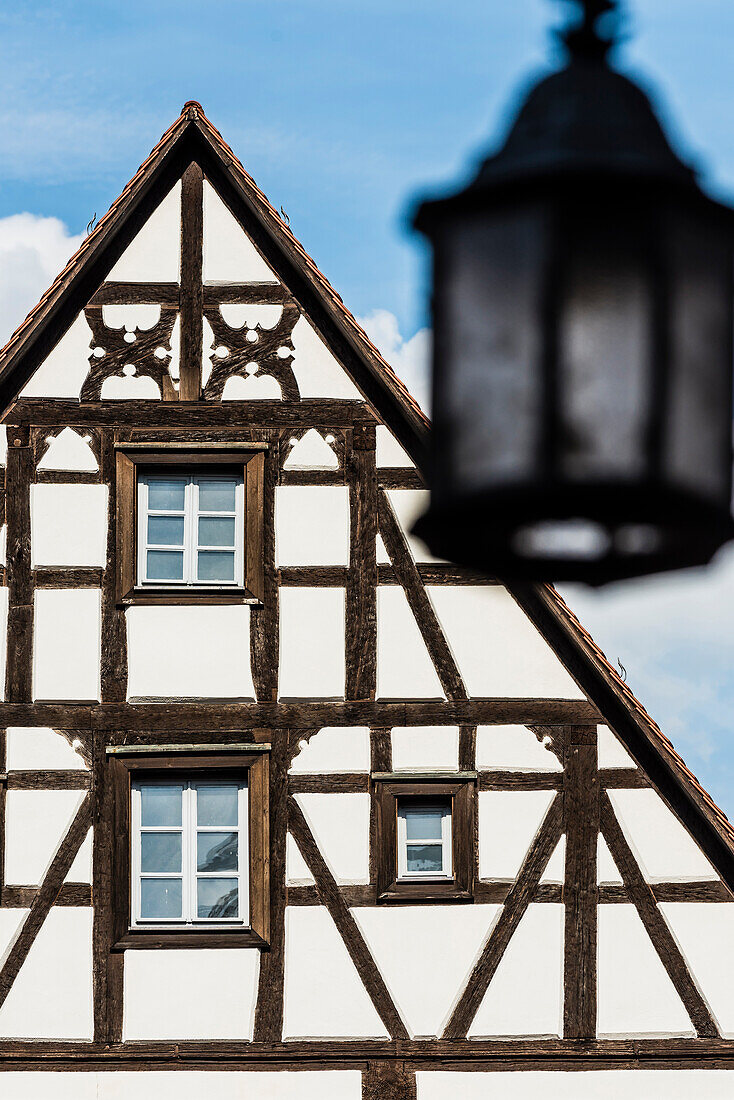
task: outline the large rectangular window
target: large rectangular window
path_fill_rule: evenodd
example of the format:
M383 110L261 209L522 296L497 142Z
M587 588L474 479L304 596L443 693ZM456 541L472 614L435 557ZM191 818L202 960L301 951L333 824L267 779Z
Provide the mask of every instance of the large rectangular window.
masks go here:
M141 474L138 480L138 575L142 585L170 586L175 585L240 586L244 585L244 481L242 475L178 474L160 472Z
M194 778L159 779L136 779L132 786L131 860L133 883L133 926L237 924L248 923L248 883L247 782Z

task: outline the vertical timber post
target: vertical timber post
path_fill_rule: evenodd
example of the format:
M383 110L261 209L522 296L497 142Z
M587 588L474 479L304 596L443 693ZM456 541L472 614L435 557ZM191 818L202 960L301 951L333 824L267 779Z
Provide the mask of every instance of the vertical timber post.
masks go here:
M564 961L564 1039L594 1038L596 1034L597 1002L596 984L598 890L597 881L597 849L600 815L600 800L596 726L570 726L564 728L564 827L566 839L564 897L565 909Z
M8 431L8 450L5 486L6 502L7 546L6 582L8 590L7 657L6 670L5 701L13 703L32 702L34 586L31 564L30 492L33 470L33 459L29 427L15 427Z
M201 166L192 161L182 176L181 209L180 317L180 366L179 399L183 401L198 401L201 393L201 378L203 339L203 177Z

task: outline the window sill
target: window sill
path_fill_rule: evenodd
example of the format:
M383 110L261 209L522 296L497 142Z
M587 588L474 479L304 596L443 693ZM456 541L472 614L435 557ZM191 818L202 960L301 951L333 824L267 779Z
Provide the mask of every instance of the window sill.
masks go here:
M233 589L209 588L183 588L179 589L146 587L145 589L134 589L125 594L119 602L122 607L137 605L196 605L200 604L215 605L227 605L240 604L256 606L262 606L262 601L245 588Z
M244 948L248 947L261 948L268 946L266 941L250 928L239 928L228 928L179 930L175 929L129 929L112 947L111 951L118 952L132 949L231 948Z
M455 880L439 882L417 882L395 881L386 889L378 893L378 903L414 903L428 902L443 903L452 901L467 903L473 902L473 893L469 890L459 887Z

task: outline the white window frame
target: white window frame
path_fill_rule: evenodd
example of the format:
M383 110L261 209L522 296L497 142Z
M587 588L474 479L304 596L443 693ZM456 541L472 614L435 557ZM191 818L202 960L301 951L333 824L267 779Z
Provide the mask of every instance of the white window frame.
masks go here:
M158 589L202 588L231 590L244 588L244 514L245 510L244 479L241 473L214 474L194 472L184 473L160 467L154 471L142 473L138 476L137 494L138 568L138 587L154 587ZM198 544L198 520L200 516L216 518L235 518L234 567L234 579L230 581L198 580L198 551L214 550L227 552L229 547L203 545ZM148 481L162 478L183 480L185 484L183 511L148 509ZM202 482L232 481L235 480L235 511L199 511L199 487ZM147 541L149 515L158 516L184 517L184 537L183 546L151 544ZM147 550L183 552L183 576L181 580L149 579L147 575Z
M177 777L142 777L133 779L131 786L131 927L136 928L174 928L249 927L249 809L248 784L246 778L205 778L183 774ZM238 827L220 826L198 826L196 816L196 792L203 787L224 785L238 785ZM170 786L183 787L181 826L141 826L141 789L147 786ZM182 879L182 914L180 918L141 918L141 882L143 878L161 878ZM238 832L238 871L197 872L197 832L232 832ZM142 872L141 864L142 836L143 832L182 833L182 872ZM238 915L233 917L199 917L197 911L197 878L228 878L238 880Z
M452 818L453 802L451 798L427 803L422 796L415 797L400 795L397 801L397 833L398 881L452 880L453 876L452 857ZM411 811L440 811L442 815L440 842L437 838L421 839L413 838L408 842L407 833L407 814ZM416 844L435 845L440 843L442 848L442 871L408 871L408 846L409 842L411 846Z

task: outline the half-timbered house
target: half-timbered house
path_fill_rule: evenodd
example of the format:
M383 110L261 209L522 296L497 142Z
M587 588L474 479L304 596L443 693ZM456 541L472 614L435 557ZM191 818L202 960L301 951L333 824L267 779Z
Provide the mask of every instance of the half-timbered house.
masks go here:
M0 402L8 439L4 465L3 699L0 710L0 1088L7 1100L188 1098L444 1100L448 1097L734 1096L734 831L553 589L500 583L432 558L410 532L423 503L426 418L196 103L190 102L0 355Z

